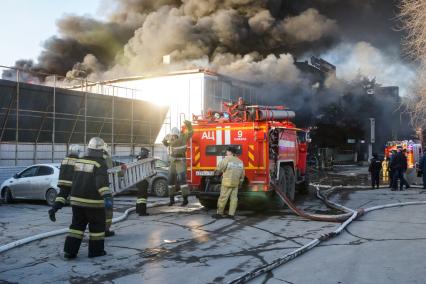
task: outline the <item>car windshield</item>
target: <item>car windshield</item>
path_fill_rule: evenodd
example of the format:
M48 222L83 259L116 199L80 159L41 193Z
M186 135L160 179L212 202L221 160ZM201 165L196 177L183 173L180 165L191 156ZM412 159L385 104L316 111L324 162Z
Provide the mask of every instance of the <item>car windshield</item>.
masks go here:
M169 166L168 163L162 160L156 160L155 163L155 167L167 167Z

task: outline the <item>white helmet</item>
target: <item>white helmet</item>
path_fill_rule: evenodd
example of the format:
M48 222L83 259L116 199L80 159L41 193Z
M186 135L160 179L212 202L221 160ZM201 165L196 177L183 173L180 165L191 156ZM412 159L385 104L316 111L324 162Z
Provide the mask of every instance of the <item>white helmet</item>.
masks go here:
M104 150L105 144L104 140L102 138L98 137L95 137L91 138L88 144L88 149L97 150Z
M72 144L69 146L68 153L70 155L75 156L79 156L80 153L82 149L80 146L81 145L76 144Z
M169 134L179 136L180 135L180 131L177 127L173 127L171 130L171 133Z

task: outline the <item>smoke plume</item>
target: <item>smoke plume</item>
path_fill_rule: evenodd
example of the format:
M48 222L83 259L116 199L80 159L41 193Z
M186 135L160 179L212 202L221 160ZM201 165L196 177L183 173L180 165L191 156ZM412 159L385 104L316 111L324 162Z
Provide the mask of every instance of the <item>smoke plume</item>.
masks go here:
M35 64L31 62L16 62L27 70L58 74L72 78L87 78L91 80L99 80L150 73L171 71L179 69L204 67L245 80L262 84L271 102L288 104L299 110L306 121L322 120L319 114L325 112L333 112L333 106L343 115L347 104L342 102L343 98L349 99L362 110L361 105L368 102L360 93L365 93L365 78L370 81L375 77L378 83L401 86L403 92L408 88L407 83L412 76L410 63L402 56L400 44L404 32L396 30L397 0L351 0L345 1L327 0L154 0L103 0L102 9L108 16L108 21L100 21L86 16L66 15L57 22L59 34L46 40L43 50ZM337 77L329 76L324 83L312 81L295 63L313 55L323 57L337 66ZM363 127L352 122L365 119L363 111L346 116L353 120L343 120L348 128ZM390 107L382 112L389 115L395 113L395 106ZM163 64L164 55L170 56L170 64Z

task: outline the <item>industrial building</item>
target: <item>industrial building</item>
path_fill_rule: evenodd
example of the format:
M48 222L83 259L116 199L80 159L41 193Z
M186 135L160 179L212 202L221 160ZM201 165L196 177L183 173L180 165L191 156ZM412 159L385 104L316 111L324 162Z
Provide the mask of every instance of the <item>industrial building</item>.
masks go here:
M109 94L91 93L85 89L75 90L24 83L17 81L0 80L0 166L25 166L36 163L60 162L67 153L68 145L72 143L86 145L90 138L94 136L100 136L110 145L112 154L116 156L128 156L134 154L142 146L153 145L167 111L166 107L157 105L138 99L114 96ZM121 89L114 86L114 90Z

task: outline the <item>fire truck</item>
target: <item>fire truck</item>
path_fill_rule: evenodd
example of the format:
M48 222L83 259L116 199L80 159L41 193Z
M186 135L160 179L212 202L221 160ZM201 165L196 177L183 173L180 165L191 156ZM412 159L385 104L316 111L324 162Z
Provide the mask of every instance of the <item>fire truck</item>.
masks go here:
M292 120L295 116L295 112L280 106L247 106L241 99L236 103L224 103L224 111L208 111L205 115L193 116L193 124L194 134L189 142L187 156L187 175L190 186L202 205L209 208L215 208L219 196L221 179L215 173L215 168L224 157L228 146L236 147L238 157L243 161L245 169L245 181L239 189L239 206L254 208L274 207L283 208L284 204L274 191L274 187L279 187L290 200L294 200L296 189L307 192L309 184L306 164L308 141L308 132L295 126Z
M394 149L396 151L398 146L400 146L404 149L406 150L408 169L412 169L417 167L415 166L420 163L420 160L422 156L422 146L420 142L418 141L409 140L406 140L402 141L388 141L386 144L385 151L385 155L389 160L390 154Z

